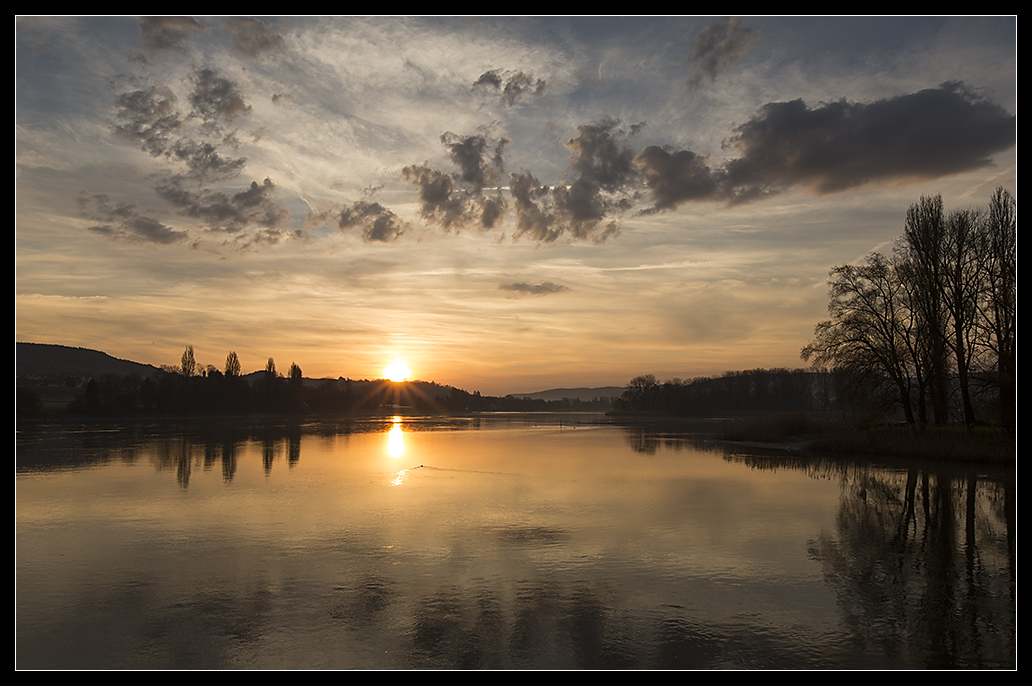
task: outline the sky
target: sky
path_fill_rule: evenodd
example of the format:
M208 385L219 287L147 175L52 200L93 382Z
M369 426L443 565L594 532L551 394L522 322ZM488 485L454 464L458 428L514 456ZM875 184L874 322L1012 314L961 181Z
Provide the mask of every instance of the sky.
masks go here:
M151 365L176 364L189 344L199 364L223 368L228 351L237 351L244 372L298 363L307 377L381 378L389 364L408 365L412 377L494 395L566 387L623 385L639 374L685 379L759 367L804 367L798 353L827 314L829 269L893 247L910 204L941 192L947 210L986 205L997 185L1016 193L1016 17L38 17L16 16L16 341L82 346Z

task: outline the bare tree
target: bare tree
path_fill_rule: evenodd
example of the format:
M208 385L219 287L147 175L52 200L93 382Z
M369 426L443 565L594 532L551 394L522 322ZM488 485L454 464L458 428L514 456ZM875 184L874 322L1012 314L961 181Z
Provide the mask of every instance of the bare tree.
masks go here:
M849 370L852 376L865 379L879 373L893 385L908 425L916 425L912 397L920 365L915 342L916 331L909 307L908 298L897 264L879 253L872 253L863 266L843 265L832 269L829 282L831 319L818 324L815 329L815 339L801 350L801 358L819 365Z
M991 359L999 395L1000 419L1004 427L1011 431L1015 430L1016 410L1016 210L1014 198L1002 187L998 187L991 198L984 228L980 250L985 268L985 289L979 302L980 322L983 330L979 341Z
M895 384L908 422L914 423L911 404L916 390L918 424L925 425L927 400L936 424L945 424L949 419L951 388L958 389L964 423L971 429L977 420L972 394L973 376L980 364L999 388L1001 422L1012 428L1015 415L1016 293L1016 225L1014 202L1008 192L999 187L990 202L989 211L970 209L944 213L941 196L923 197L908 209L904 232L890 261L875 252L863 266L838 266L831 272L829 312L833 318L816 326L816 339L803 349L802 358L850 370L852 378L863 380L862 388L872 389L870 370L877 370Z
M946 313L942 300L944 239L946 224L941 194L933 197L921 197L920 201L909 208L905 222L902 249L911 266L916 306L917 321L924 350L934 421L938 425L948 422L948 380L947 365L948 355Z
M981 296L984 268L980 247L979 234L983 225L983 218L978 210L959 210L949 214L946 223L941 267L943 304L948 315L951 328L951 345L956 362L957 377L960 389L964 421L968 428L973 428L976 420L969 387L969 376L977 328L978 302Z

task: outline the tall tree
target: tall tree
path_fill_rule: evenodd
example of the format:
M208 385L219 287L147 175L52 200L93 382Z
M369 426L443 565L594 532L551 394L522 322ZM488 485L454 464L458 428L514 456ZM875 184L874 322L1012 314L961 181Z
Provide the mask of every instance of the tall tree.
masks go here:
M925 367L927 368L934 422L938 425L948 422L948 368L947 317L943 302L943 272L946 223L941 194L933 197L923 197L908 209L904 229L902 249L911 266L919 334L924 343Z
M1011 431L1015 429L1016 409L1016 210L1014 198L1002 187L998 187L990 200L980 252L983 256L985 267L985 288L980 307L983 334L980 338L983 347L987 349L995 367L996 384L999 392L1000 419L1004 427Z
M980 246L979 234L983 225L981 213L976 210L958 210L950 213L947 219L942 254L943 263L941 267L943 304L948 315L952 334L950 338L956 363L957 378L960 389L964 422L968 428L973 428L976 420L969 387L969 376L977 326L978 302L981 295L984 270Z
M181 359L181 372L183 376L188 378L194 376L196 372L196 363L194 353L194 349L192 345L187 345Z
M236 377L240 375L241 371L241 365L238 357L236 351L232 351L227 355L225 367L225 377Z

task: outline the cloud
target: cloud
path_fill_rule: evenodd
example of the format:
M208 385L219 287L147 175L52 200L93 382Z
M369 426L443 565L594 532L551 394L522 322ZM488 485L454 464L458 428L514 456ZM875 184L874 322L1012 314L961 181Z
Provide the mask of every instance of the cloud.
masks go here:
M634 154L626 142L644 126L638 123L624 130L617 119L606 119L578 127L578 135L569 141L571 181L564 181L554 186L543 186L529 171L509 174L509 192L516 217L512 240L526 239L550 244L566 234L573 240L603 241L620 233L619 225L613 221L601 226L610 214L622 212L630 208L639 191L640 181ZM507 137L496 140L484 135L460 136L447 131L440 139L451 161L459 168L459 172L448 172L425 165L409 165L402 170L400 178L417 187L420 216L431 225L451 232L471 228L486 230L496 227L509 210L509 200L501 194L501 175L504 171L503 152L511 140Z
M474 89L478 88L498 90L503 86L503 80L499 73L499 70L492 70L482 74L473 85Z
M562 292L570 290L567 286L548 281L544 281L534 284L523 282L517 282L499 285L499 289L516 293L522 295L526 295L543 296Z
M719 190L718 178L709 167L707 159L689 150L673 151L655 146L647 146L635 159L646 185L651 191L656 209L672 209L686 202L697 200L716 199Z
M196 87L188 98L195 109L185 118L176 106L178 99L171 90L152 86L121 93L115 99L116 111L112 127L115 133L155 157L164 156L172 161L185 163L187 170L183 176L202 182L231 178L240 173L246 163L246 158L230 158L219 153L215 145L209 141L191 139L189 122L194 118L199 118L204 122L199 130L192 133L219 133L221 121L229 122L250 112L251 108L246 104L233 83L219 76L210 69L200 69L195 74ZM223 137L223 142L236 143L231 134Z
M404 224L396 214L378 203L365 201L357 201L349 207L344 207L339 216L338 223L340 230L347 230L358 227L362 228L362 238L368 242L392 242L402 235L404 231Z
M172 206L178 214L200 220L207 228L233 234L244 233L262 236L261 243L278 242L289 217L289 211L272 198L276 185L267 177L262 184L254 182L245 190L232 194L220 191L192 190L183 188L176 178L156 189L157 194Z
M251 106L247 104L234 83L209 68L198 69L194 74L195 88L189 97L195 115L200 116L208 129L218 131L220 121L228 123L251 112Z
M138 213L135 204L125 202L113 203L107 194L88 195L84 193L77 199L80 211L85 217L101 223L88 227L89 230L113 239L133 243L151 243L165 245L180 242L188 238L188 234L183 231L177 231L151 218Z
M148 50L152 51L172 49L177 51L182 49L181 43L191 35L199 31L207 31L208 29L205 25L190 17L176 16L168 17L143 17L139 19L139 32L141 45Z
M447 231L457 231L465 228L492 229L504 217L507 207L506 199L499 194L483 195L486 189L498 186L504 169L503 150L509 139L493 140L483 135L459 136L447 131L440 140L447 150L449 158L459 167L459 173L451 173L421 165L411 165L402 170L400 178L419 188L420 215L424 220Z
M562 234L562 227L558 226L558 219L554 212L546 210L548 199L551 195L551 189L540 185L537 179L528 173L510 173L510 191L513 198L516 221L516 226L513 235L514 242L525 236L535 241L547 243L555 241Z
M1000 106L980 97L958 83L948 83L936 88L865 104L840 101L809 108L801 100L766 104L759 115L736 129L730 143L742 155L726 165L724 184L726 192L736 199L751 199L796 186L804 186L819 194L834 193L877 181L938 178L990 165L990 156L1015 144L1017 120Z
M469 192L457 189L451 174L422 165L414 165L403 168L401 178L416 186L419 190L420 215L428 222L446 230L461 229L470 223L472 212Z
M524 96L539 98L543 96L547 86L546 80L540 78L535 80L532 74L521 71L509 72L501 72L501 70L492 70L482 74L473 85L473 90L493 92L499 93L502 103L507 107L512 107Z
M482 135L462 137L448 132L441 136L441 141L448 150L449 158L459 167L462 180L478 191L483 190L485 186L496 186L499 182L499 177L504 169L503 152L505 145L511 141L508 137L493 141ZM489 161L485 159L485 152L491 146L493 155Z
M226 20L222 23L223 29L232 34L232 49L243 57L250 59L276 56L286 51L286 43L282 36L272 30L271 25L250 17L233 17Z
M528 236L540 242L552 242L566 232L575 240L603 241L619 233L619 226L611 221L600 233L597 228L608 216L631 209L641 183L633 152L625 142L642 128L642 124L631 125L629 132L621 129L619 120L607 118L592 124L578 126L578 136L568 141L565 147L571 151L570 166L574 180L558 184L548 194L530 174L510 175L510 185L516 208L518 226L513 239Z
M725 18L718 21L702 30L692 43L692 50L689 60L697 65L698 71L692 75L688 82L689 89L695 89L701 86L703 76L708 76L711 82L720 74L736 66L761 38L761 33L756 30L741 28L741 18Z
M189 171L183 176L201 182L208 182L233 178L239 175L247 161L246 158L227 158L218 153L214 145L201 141L176 141L167 152L168 157L185 163Z
M627 137L635 135L643 128L643 124L632 125L629 133L620 129L620 120L605 118L592 124L578 126L578 136L568 141L565 147L573 153L571 157L571 167L579 176L581 180L589 181L607 191L616 191L636 177L636 170L633 162L634 154L625 144Z
M115 102L117 110L113 127L115 132L154 156L162 155L168 147L173 136L182 125L181 115L176 107L176 96L170 89L153 87L135 90L117 95Z
M991 155L1011 147L1016 141L1016 117L958 83L948 83L936 88L869 103L831 102L811 108L801 100L763 105L758 115L736 129L727 144L740 154L722 167L711 169L706 158L689 150L676 151L648 145L635 159L654 202L653 210L672 209L689 201L706 200L737 203L753 201L801 186L820 196L874 183L934 179L991 165Z

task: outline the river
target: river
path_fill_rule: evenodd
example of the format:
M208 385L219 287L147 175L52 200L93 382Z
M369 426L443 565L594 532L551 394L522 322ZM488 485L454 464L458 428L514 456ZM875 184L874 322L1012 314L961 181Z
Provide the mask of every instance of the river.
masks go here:
M483 415L470 418L390 417L334 422L24 427L17 434L16 515L16 666L21 669L570 669L895 669L1016 667L1014 472L974 466L779 454L715 444L700 426L614 426L595 415Z

